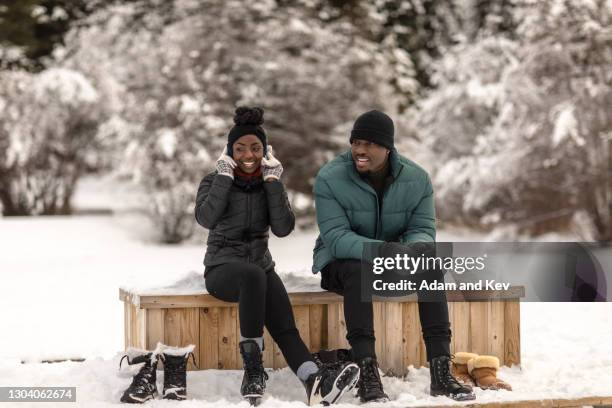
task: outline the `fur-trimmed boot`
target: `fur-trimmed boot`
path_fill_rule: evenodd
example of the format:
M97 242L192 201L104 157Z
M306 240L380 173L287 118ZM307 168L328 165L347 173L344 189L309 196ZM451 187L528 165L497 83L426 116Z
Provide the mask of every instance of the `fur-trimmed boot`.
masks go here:
M494 356L482 356L482 355L468 361L468 370L475 382L477 386L483 389L497 390L504 389L510 391L512 390L511 386L502 380L497 378L497 372L500 366L500 363L498 358Z
M164 364L164 376L163 399L176 400L186 400L186 381L187 361L191 355L195 366L195 358L193 355L195 345L189 345L185 347L173 347L164 345L161 352L160 358Z
M130 347L120 361L120 369L124 359L127 359L128 365L142 364L138 372L133 377L131 384L124 392L120 400L122 403L143 403L155 397L158 393L156 385L156 374L158 359L159 347L155 350L151 351L138 349Z
M475 386L475 382L469 373L467 364L469 360L478 357L478 354L466 352L458 352L453 355L451 369L454 376L461 384L471 386L471 387Z

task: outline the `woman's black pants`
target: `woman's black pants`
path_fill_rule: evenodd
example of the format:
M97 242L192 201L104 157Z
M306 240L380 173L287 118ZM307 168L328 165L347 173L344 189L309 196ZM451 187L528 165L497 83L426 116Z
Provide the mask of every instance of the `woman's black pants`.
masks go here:
M280 278L274 270L266 271L256 265L242 262L232 262L207 268L205 274L205 284L209 293L220 300L231 302L238 302L241 336L247 338L255 338L263 336L264 325L280 349L289 366L295 373L301 364L307 361L312 361L311 355L301 338L295 324L293 313L287 292ZM271 347L271 344L263 347Z
M365 357L375 357L375 343L372 302L362 302L361 295L361 261L350 259L336 260L325 266L321 272L322 276L321 288L335 292L343 296L344 300L344 312L347 329L347 339L353 350L354 357L357 361ZM428 362L431 358L443 355L450 355L450 344L451 334L448 310L445 293L441 292L436 299L441 301L418 301L419 316L426 348ZM443 275L435 275L432 277L441 280ZM419 342L419 339L407 339L407 341Z

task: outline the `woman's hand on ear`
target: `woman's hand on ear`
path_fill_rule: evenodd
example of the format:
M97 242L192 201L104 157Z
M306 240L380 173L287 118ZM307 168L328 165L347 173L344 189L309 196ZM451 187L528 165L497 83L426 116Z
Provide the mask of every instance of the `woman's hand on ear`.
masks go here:
M283 167L279 160L275 157L272 146L268 144L267 148L267 152L266 156L262 160L262 169L263 177L264 181L279 180L283 172Z
M236 165L235 161L227 154L227 150L225 149L217 160L216 165L216 170L218 174L222 175L227 176L233 179L234 177L234 169Z

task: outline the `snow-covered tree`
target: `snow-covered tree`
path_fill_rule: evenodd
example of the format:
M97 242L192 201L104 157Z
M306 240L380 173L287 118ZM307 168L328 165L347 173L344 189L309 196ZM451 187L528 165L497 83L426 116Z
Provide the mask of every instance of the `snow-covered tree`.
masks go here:
M361 37L357 28L343 18L324 23L306 2L286 5L271 0L256 2L210 0L204 1L176 0L156 3L138 2L108 8L92 15L82 27L73 31L66 39L67 46L56 54L62 65L86 72L96 86L111 95L123 123L115 132L123 142L125 154L117 157L123 171L143 183L152 198L155 209L152 213L165 241L175 243L190 232L181 225L192 224L194 196L198 180L212 168L225 143L235 107L241 104L258 105L264 108L269 141L275 148L286 169L284 179L291 190L310 194L315 173L336 151L349 144L345 126L364 110L376 107L392 111L397 104L392 81L407 89L412 85L409 58L395 47L391 36L382 45Z
M83 75L75 71L58 68L44 71L38 74L31 74L21 71L0 71L0 198L4 215L69 214L71 210L70 202L77 180L97 159L96 155L100 147L96 138L98 126L105 118L104 107L100 103L97 91Z
M482 39L470 46L459 45L440 62L437 80L440 87L423 102L419 129L424 142L430 146L436 170L435 175L440 213L444 218L464 221L474 225L514 224L520 230L537 234L570 226L577 216L591 223L590 239L612 240L612 118L608 112L612 94L612 77L608 68L612 63L612 11L609 2L597 1L579 4L569 0L546 1L523 1L518 9L520 25L517 40Z

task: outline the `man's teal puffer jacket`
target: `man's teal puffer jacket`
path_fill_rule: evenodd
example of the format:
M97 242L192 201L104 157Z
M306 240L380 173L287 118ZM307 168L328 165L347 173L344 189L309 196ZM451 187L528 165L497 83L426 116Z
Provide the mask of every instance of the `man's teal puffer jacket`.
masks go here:
M379 212L378 198L374 189L358 175L349 149L321 168L316 178L314 188L317 220L320 232L315 245L313 256L314 260L312 270L315 274L329 263L335 259L361 259L364 243L390 241L406 243L417 242L435 242L435 214L433 190L428 173L414 162L402 156L395 150L391 151L389 158L394 179L383 195L382 211Z

